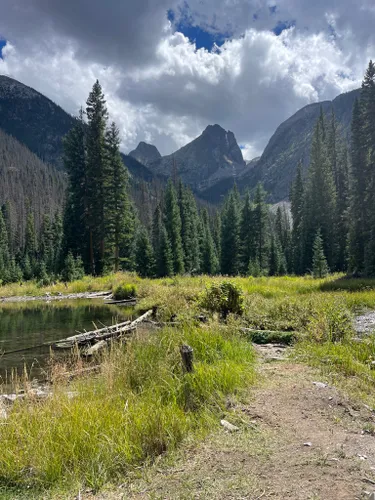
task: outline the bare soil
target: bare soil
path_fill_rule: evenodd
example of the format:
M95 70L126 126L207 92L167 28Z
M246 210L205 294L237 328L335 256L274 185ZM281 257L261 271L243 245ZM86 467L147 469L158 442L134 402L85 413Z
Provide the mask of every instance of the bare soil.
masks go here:
M94 499L241 499L348 500L367 498L375 491L375 438L372 434L375 430L375 415L371 409L361 404L355 404L333 387L324 384L315 371L303 365L283 359L285 351L282 347L264 346L257 348L263 361L260 365L261 382L241 404L228 402L229 411L224 417L239 427L239 432L229 433L218 425L217 430L199 445L187 447L171 466L163 459L153 466L136 471L118 490L98 495L82 494L81 498Z

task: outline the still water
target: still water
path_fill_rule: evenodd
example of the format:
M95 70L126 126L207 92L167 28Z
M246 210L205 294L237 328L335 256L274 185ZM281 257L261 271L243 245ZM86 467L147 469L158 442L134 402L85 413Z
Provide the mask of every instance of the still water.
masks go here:
M103 304L102 300L80 300L22 303L0 305L0 383L9 380L11 371L15 369L19 374L26 368L31 378L40 375L49 357L50 350L49 346L40 346L44 343L57 341L84 331L89 331L94 329L124 321L132 316L133 310L119 306ZM14 353L10 351L19 351Z

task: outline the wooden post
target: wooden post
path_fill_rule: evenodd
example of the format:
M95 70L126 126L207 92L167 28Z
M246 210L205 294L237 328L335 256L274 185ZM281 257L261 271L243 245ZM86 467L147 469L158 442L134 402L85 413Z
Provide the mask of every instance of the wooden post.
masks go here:
M182 358L183 368L186 373L190 373L193 372L193 350L190 346L186 345L182 345L180 348L180 353Z

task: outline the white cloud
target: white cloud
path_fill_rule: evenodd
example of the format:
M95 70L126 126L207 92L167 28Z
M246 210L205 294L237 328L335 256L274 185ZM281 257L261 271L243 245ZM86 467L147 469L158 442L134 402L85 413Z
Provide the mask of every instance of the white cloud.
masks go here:
M166 21L166 8L177 6L177 0L162 0L157 2L139 1L111 0L106 3L85 0L75 3L46 0L1 0L0 34L10 41L0 60L0 73L5 73L39 90L72 113L76 113L85 100L95 79L99 78L106 94L110 113L121 128L124 150L131 150L140 139L154 143L165 154L193 139L210 123L217 123L234 132L240 144L245 146L244 155L247 159L260 153L278 124L307 103L330 98L358 86L369 58L375 56L373 26L375 15L370 0L362 0L354 10L348 0L339 3L281 0L275 1L276 12L271 15L268 3L258 0L222 0L190 0L191 21L209 29L234 32L233 38L216 51L198 50L182 33L175 33ZM270 30L277 21L296 20L296 26L276 37Z

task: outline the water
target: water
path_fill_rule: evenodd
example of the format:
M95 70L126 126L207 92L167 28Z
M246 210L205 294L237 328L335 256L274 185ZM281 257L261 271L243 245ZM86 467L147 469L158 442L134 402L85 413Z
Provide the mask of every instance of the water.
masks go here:
M74 335L79 332L88 331L104 326L118 323L131 317L133 309L115 305L105 305L101 299L95 300L83 300L22 303L0 305L0 383L9 380L10 373L15 369L20 375L26 367L28 373L31 378L40 377L49 358L50 347L40 345L47 342L53 342ZM6 354L7 352L16 350L20 352Z

